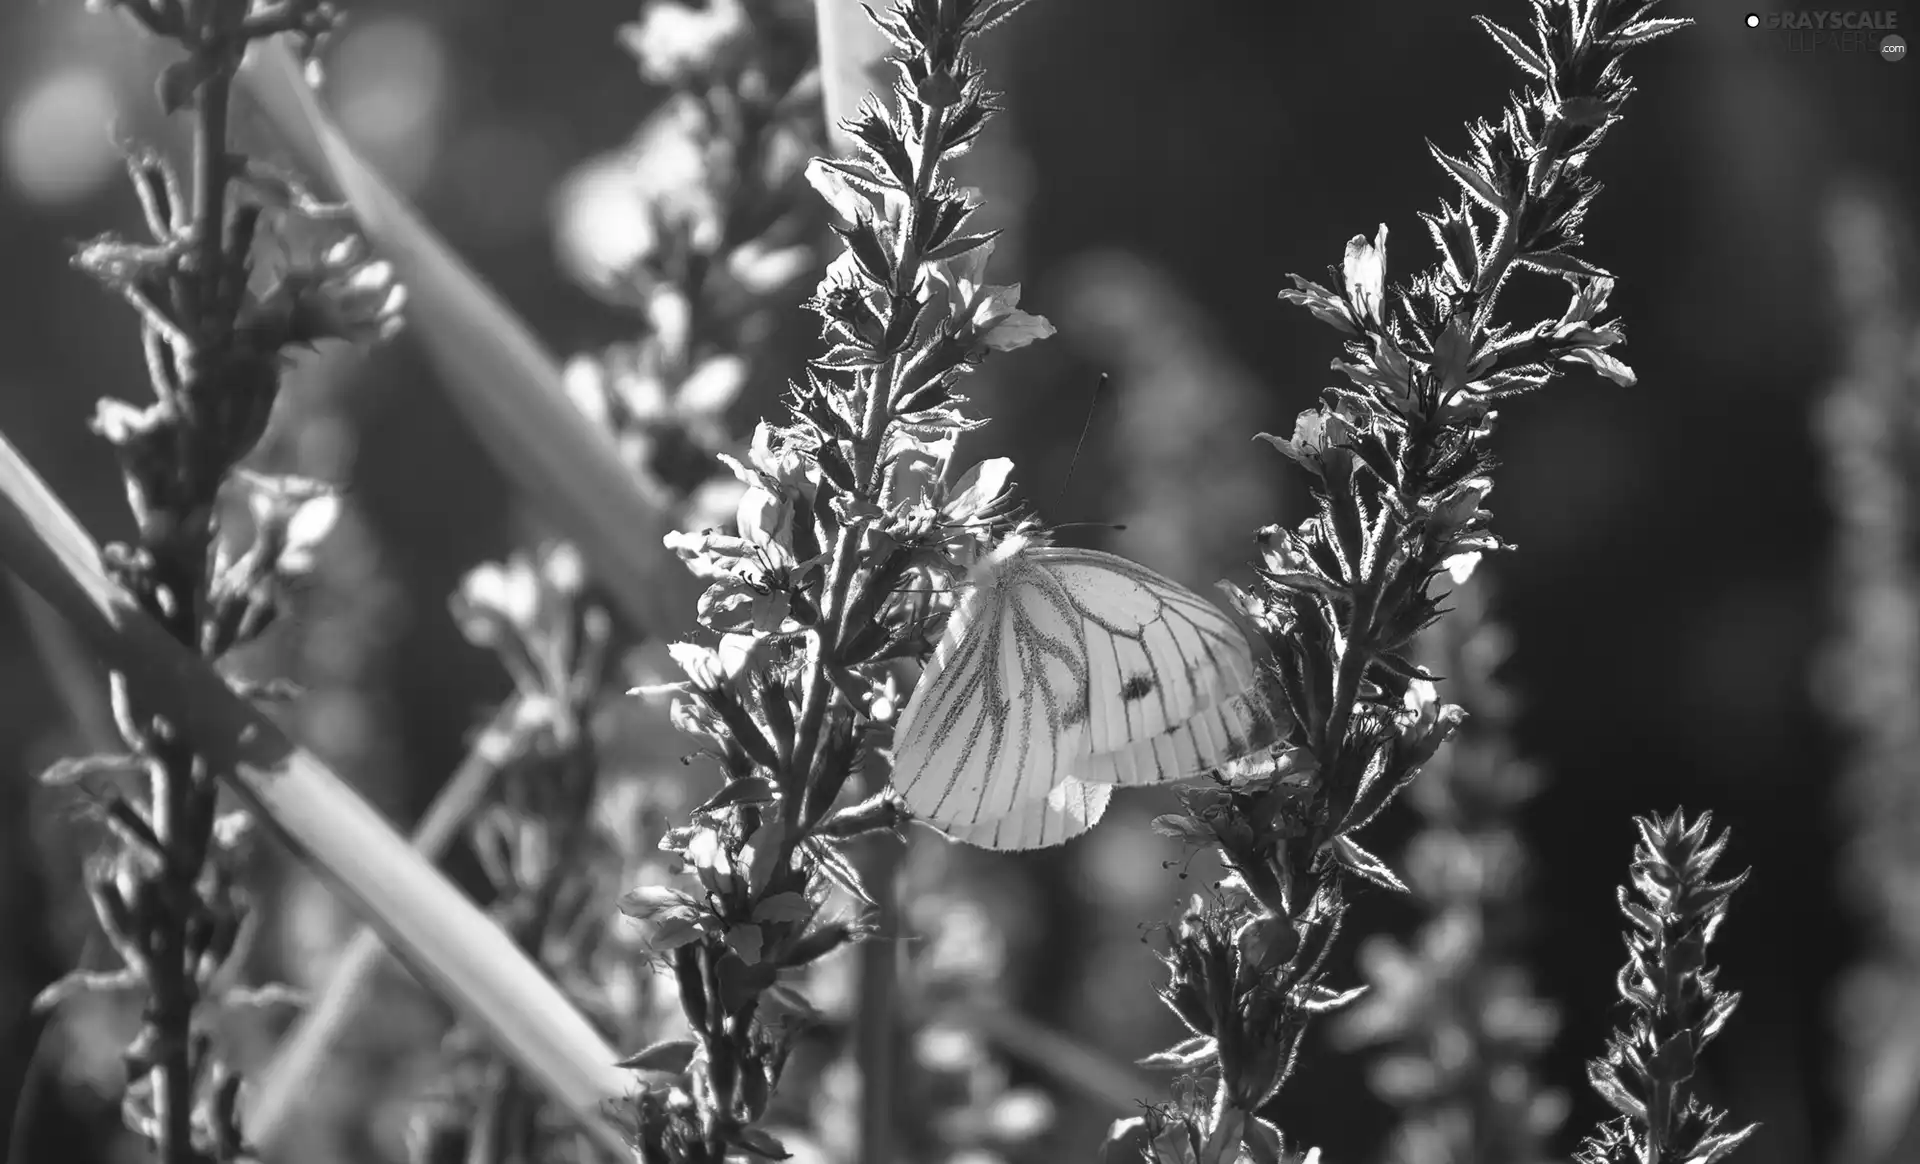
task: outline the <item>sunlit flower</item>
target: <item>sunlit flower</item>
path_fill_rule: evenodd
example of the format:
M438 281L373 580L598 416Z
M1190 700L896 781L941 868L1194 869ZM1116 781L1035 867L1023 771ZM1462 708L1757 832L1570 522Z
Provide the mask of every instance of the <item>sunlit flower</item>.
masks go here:
M690 5L673 0L652 0L643 7L639 20L620 29L621 40L637 60L642 77L657 85L683 85L720 69L726 57L738 52L752 31L742 0L708 0L704 5Z
M402 327L406 293L389 262L368 258L364 242L355 235L332 245L312 268L288 272L260 298L259 310L270 315L284 313L290 342L310 343L323 339L340 339L363 343L390 337Z
M1044 318L1019 310L1020 284L992 285L984 283L984 269L995 245L990 241L953 259L934 263L928 269L933 280L947 288L947 305L961 344L980 345L999 351L1013 350L1054 334L1055 328Z

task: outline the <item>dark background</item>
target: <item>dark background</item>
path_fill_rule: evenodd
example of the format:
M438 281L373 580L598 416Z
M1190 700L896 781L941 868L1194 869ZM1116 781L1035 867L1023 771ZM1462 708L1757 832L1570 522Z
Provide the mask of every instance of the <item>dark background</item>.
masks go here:
M1520 741L1551 779L1524 825L1538 856L1532 966L1565 1025L1545 1072L1574 1095L1569 1137L1599 1116L1581 1065L1601 1048L1621 945L1611 888L1625 876L1631 814L1683 805L1733 827L1730 868L1754 867L1716 950L1744 1002L1703 1069L1709 1095L1766 1128L1738 1157L1753 1164L1814 1160L1840 1135L1832 1016L1837 975L1858 955L1854 926L1835 884L1837 744L1816 711L1812 659L1827 632L1829 512L1809 416L1836 370L1837 336L1821 222L1834 191L1863 183L1906 212L1916 206L1920 63L1885 64L1867 54L1793 54L1741 24L1742 4L1675 3L1700 26L1628 58L1640 89L1595 164L1607 187L1588 223L1586 258L1615 272L1634 388L1576 373L1504 411L1492 512L1519 552L1491 565L1518 648L1506 674L1524 701ZM1431 254L1416 214L1447 193L1424 142L1459 151L1467 118L1493 114L1516 73L1467 17L1477 10L1519 27L1523 7L1372 0L1309 6L1206 0L1039 0L993 39L988 65L1010 108L972 164L1010 235L995 263L1064 334L993 363L978 393L997 423L973 450L1015 456L1025 488L1050 519L1190 524L1194 540L1121 547L1193 584L1236 572L1252 525L1300 516L1299 478L1247 439L1259 429L1283 431L1332 376L1333 332L1274 298L1290 271L1321 279L1349 236L1389 225L1391 273L1402 277ZM101 539L128 531L106 447L85 429L96 397L144 392L132 319L66 264L75 241L138 221L102 130L108 110L131 135L157 134L148 88L157 62L114 22L64 0L0 7L0 115L10 119L0 220L0 427ZM628 3L359 3L347 10L411 34L367 55L362 85L399 85L396 109L438 94L420 139L436 144L412 187L427 215L560 353L610 342L634 326L569 283L554 261L546 192L573 165L624 140L656 99L612 38ZM505 490L445 402L419 349L404 337L359 367L343 398L359 444L351 483L404 596L391 647L397 784L369 790L399 817L419 811L460 756L460 731L507 683L458 640L442 604L464 570L513 544ZM30 642L20 606L0 618L0 1109L9 1106L38 1032L24 1001L78 957L89 926L72 887L84 845L29 777L77 738ZM1144 1054L1165 1029L1103 1034L1082 947L1067 857L1014 859L1063 926L1022 972L1027 1005L1123 1055ZM1342 1162L1364 1160L1387 1114L1365 1091L1359 1060L1321 1048L1290 1085L1290 1130ZM1156 375L1233 385L1193 460L1232 486L1162 471L1129 443L1152 412ZM39 1086L27 1098L35 1145L96 1144L112 1107L77 1085ZM1099 369L1117 375L1070 481L1065 468ZM1146 890L1133 921L1171 916L1179 889L1169 876ZM1151 1010L1152 962L1141 961L1116 1010ZM1559 310L1550 285L1512 299L1515 318ZM1081 1155L1111 1114L1069 1109ZM1169 332L1158 346L1112 323L1130 309ZM1117 268L1141 290L1118 306L1100 296ZM1405 925L1404 911L1374 903L1355 925ZM1394 854L1405 825L1388 820L1372 840ZM738 410L740 433L770 398L764 391Z

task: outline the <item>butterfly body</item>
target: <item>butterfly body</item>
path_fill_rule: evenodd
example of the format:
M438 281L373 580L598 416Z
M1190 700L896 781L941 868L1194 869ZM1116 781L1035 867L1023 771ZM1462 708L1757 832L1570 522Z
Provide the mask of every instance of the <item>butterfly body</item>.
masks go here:
M1260 690L1254 648L1234 621L1201 596L1129 560L1093 550L1045 546L1015 534L977 566L895 731L894 784L915 816L966 842L990 848L1023 849L1058 844L1090 828L1105 810L1113 786L1159 783L1196 775L1257 747L1270 723Z

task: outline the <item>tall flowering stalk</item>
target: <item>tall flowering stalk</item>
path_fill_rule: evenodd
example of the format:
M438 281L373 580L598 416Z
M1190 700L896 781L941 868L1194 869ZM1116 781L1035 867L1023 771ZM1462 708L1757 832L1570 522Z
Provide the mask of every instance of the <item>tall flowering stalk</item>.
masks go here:
M1552 1009L1534 994L1517 948L1526 919L1525 887L1529 860L1518 827L1518 814L1541 784L1539 770L1516 755L1511 734L1514 698L1494 674L1508 652L1506 628L1488 618L1484 573L1451 591L1452 610L1421 637L1422 664L1453 682L1469 718L1407 792L1422 825L1405 852L1406 881L1428 918L1410 944L1376 934L1363 943L1359 957L1371 989L1335 1026L1346 1044L1383 1046L1370 1077L1374 1091L1401 1113L1386 1158L1396 1164L1546 1164L1548 1138L1565 1118L1565 1096L1540 1084L1535 1062L1559 1025Z
M803 192L802 168L822 139L809 71L812 38L807 5L768 6L753 13L735 2L694 10L673 0L654 0L621 34L644 79L669 91L627 146L591 161L569 178L557 201L560 257L590 290L636 310L646 325L641 336L570 360L564 379L571 401L612 441L635 486L656 504L692 522L715 520L744 490L720 459L733 445L724 417L763 361L778 306L813 262L821 215ZM451 607L469 642L494 652L514 680L516 700L531 728L469 832L494 894L492 913L612 1040L637 1048L661 1033L653 981L603 907L642 866L637 850L660 840L652 823L671 800L669 779L638 788L608 739L606 711L623 645L639 660L632 636L617 636L573 545L550 541L470 572ZM586 1152L586 1143L472 1030L460 1027L449 1038L447 1087L415 1116L413 1149L420 1158L531 1159Z
M1841 798L1850 833L1844 868L1849 900L1868 930L1867 950L1841 986L1838 1032L1844 1049L1849 1126L1834 1160L1867 1162L1898 1159L1910 1153L1920 1122L1920 933L1908 919L1920 888L1920 801L1912 775L1920 761L1920 521L1916 517L1920 439L1920 292L1912 238L1886 204L1852 191L1830 206L1827 227L1837 313L1845 328L1843 369L1822 402L1817 419L1838 530L1834 552L1835 627L1817 687L1849 753Z
M1280 1131L1262 1114L1288 1079L1311 1017L1343 1007L1359 994L1327 983L1327 959L1345 914L1350 877L1402 892L1400 879L1352 837L1417 773L1463 717L1460 708L1440 703L1431 676L1409 656L1410 645L1440 611L1431 587L1441 572L1503 547L1482 504L1490 489L1495 405L1543 386L1567 365L1585 365L1624 385L1633 374L1608 351L1624 340L1619 325L1602 319L1613 278L1576 255L1579 226L1600 185L1585 169L1633 90L1620 62L1626 51L1681 28L1686 20L1653 18L1645 0L1534 0L1531 39L1480 18L1480 24L1530 80L1495 121L1474 123L1467 157L1431 150L1461 196L1424 216L1439 260L1402 286L1387 281L1386 230L1350 241L1333 290L1297 276L1283 296L1347 336L1346 355L1332 365L1348 380L1301 417L1291 438L1265 438L1309 474L1315 512L1295 529L1265 528L1255 587L1233 597L1273 649L1272 686L1291 719L1271 754L1232 767L1215 782L1182 791L1184 813L1160 819L1162 830L1218 850L1231 875L1212 897L1197 897L1176 926L1166 958L1172 976L1162 996L1193 1034L1154 1061L1213 1079L1118 1132L1159 1161L1275 1159L1283 1152ZM1500 293L1518 270L1557 276L1571 287L1560 318L1521 325L1499 320Z
M235 70L250 41L287 32L314 39L331 23L331 7L316 0L216 0L198 5L123 0L110 4L185 53L160 76L158 95L169 112L188 110L194 122L191 179L185 185L157 150L134 149L128 168L153 240L144 244L107 236L83 245L74 263L136 309L154 401L145 405L102 399L93 426L116 450L134 520L134 541L106 548L111 575L171 636L212 662L258 637L280 609L288 580L307 571L338 507L334 489L323 482L242 471L268 424L288 356L323 339L372 340L396 327L400 295L385 265L366 262L352 239L271 268L257 258L255 242L284 214L312 208L311 200L228 147L228 99ZM252 929L239 860L247 819L221 809L216 772L174 725L136 705L122 676L113 676L113 706L125 753L65 761L48 776L78 786L110 829L108 848L90 862L86 882L99 922L121 965L105 973L80 972L49 989L44 1004L77 989L133 989L146 996L142 1027L123 1054L129 1080L122 1106L127 1122L166 1164L240 1159L247 1150L235 1109L241 1079L224 1063L210 1031L214 1009L272 997L236 988L237 954ZM245 694L268 697L280 689L234 681Z
M860 147L852 160L811 162L807 176L835 209L845 248L811 300L830 347L789 391L785 423L762 423L736 471L745 487L733 532L676 534L668 542L710 586L697 612L720 646L678 645L673 650L688 678L674 687L674 721L705 740L727 783L662 843L692 875L690 885L637 888L622 903L674 974L692 1038L650 1049L633 1060L653 1081L636 1104L636 1145L647 1162L718 1164L730 1151L777 1157L780 1146L760 1124L810 1006L781 979L861 936L869 922L830 905L833 889L872 902L841 842L898 824L898 811L882 797L840 806L863 757L868 726L899 704L892 661L921 655L937 628L944 587L991 539L990 520L1004 516L1005 465L980 466L949 487L943 475L958 433L976 424L954 386L990 350L1017 347L1052 331L1044 321L1018 310L1018 288L991 286L983 278L993 236L964 230L979 201L942 174L943 164L975 139L994 107L966 43L1017 8L1020 0L902 0L873 18L894 47L888 61L899 77L890 102L869 99L844 126Z
M1706 961L1706 949L1726 915L1730 896L1748 874L1715 883L1710 876L1728 841L1726 832L1710 838L1711 813L1690 822L1678 812L1635 819L1639 835L1633 859L1632 891L1619 889L1620 907L1631 925L1625 936L1629 956L1618 977L1618 990L1629 1011L1626 1023L1615 1031L1605 1055L1589 1064L1589 1078L1597 1093L1620 1114L1596 1130L1576 1156L1577 1164L1714 1164L1728 1157L1759 1125L1721 1132L1725 1115L1698 1100L1691 1083L1699 1055L1732 1015L1740 996L1717 987L1717 970Z

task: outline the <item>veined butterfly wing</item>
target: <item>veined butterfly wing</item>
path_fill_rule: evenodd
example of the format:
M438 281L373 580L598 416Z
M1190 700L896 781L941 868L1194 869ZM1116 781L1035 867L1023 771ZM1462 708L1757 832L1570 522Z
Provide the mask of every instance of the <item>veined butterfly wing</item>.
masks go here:
M895 730L894 782L913 814L966 842L992 848L1033 848L1060 843L1090 828L1104 811L1112 783L1158 783L1197 774L1254 748L1266 723L1252 646L1233 620L1199 595L1134 562L1098 551L1034 546L1018 534L1000 545L976 570Z
M1063 843L1090 829L1104 814L1113 790L1109 784L1091 784L1069 777L1064 780L1048 795L1037 799L1018 802L1006 814L974 824L949 826L944 831L953 838L979 847L998 850L1022 850L1049 847Z

